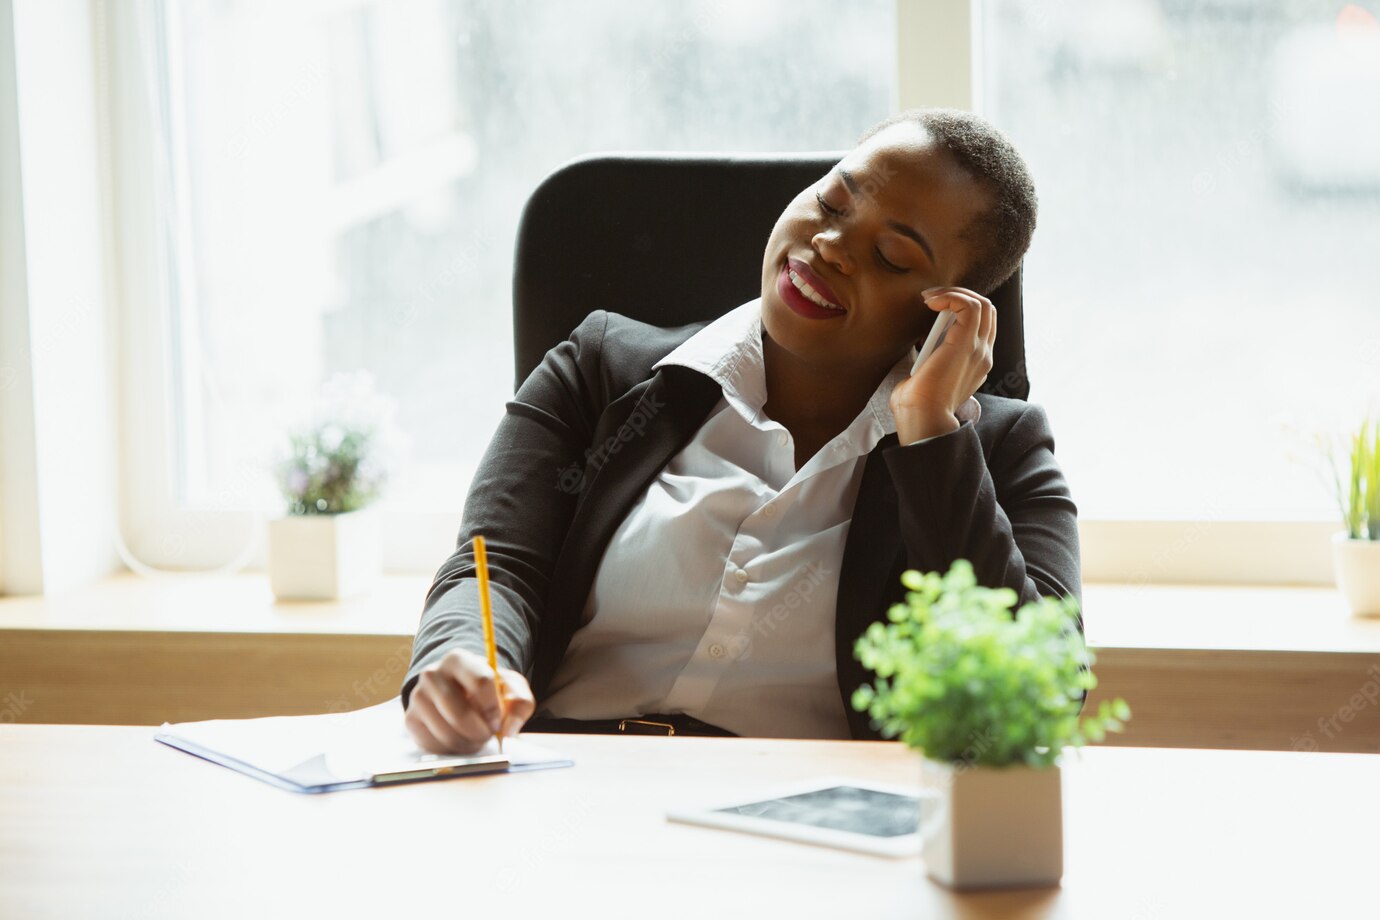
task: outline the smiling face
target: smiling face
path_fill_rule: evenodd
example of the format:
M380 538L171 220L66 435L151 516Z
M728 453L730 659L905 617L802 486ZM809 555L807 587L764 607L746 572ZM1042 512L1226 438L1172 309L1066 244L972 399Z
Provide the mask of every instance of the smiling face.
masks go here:
M921 292L931 287L953 284L966 273L974 253L973 245L959 236L976 216L991 205L992 195L955 163L918 123L906 122L892 125L863 142L821 179L797 195L779 217L765 249L762 288L762 320L767 336L798 359L814 365L885 372L928 332L937 315L924 304Z

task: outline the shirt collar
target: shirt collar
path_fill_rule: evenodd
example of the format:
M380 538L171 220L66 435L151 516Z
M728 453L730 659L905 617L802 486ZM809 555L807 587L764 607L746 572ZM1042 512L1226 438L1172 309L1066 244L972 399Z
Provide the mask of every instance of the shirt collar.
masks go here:
M680 365L707 375L721 385L725 400L749 422L761 428L765 421L762 411L766 401L765 374L762 340L761 300L758 296L712 321L653 365L653 369L669 364ZM873 444L883 436L896 432L895 422L889 406L890 395L895 386L907 378L917 353L913 346L890 370L850 428L862 422L875 422L880 429Z

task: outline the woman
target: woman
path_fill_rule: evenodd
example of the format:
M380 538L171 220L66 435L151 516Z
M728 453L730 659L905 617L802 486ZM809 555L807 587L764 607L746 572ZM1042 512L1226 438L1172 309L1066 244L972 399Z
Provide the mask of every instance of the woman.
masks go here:
M847 701L867 676L851 655L853 640L901 596L901 570L946 571L956 557L971 560L980 584L1012 587L1023 604L1041 595L1082 596L1075 506L1053 454L1053 436L1040 406L977 392L991 368L998 316L987 296L1017 269L1034 233L1036 200L1027 169L1007 140L977 116L956 110L921 109L895 115L872 128L837 166L785 207L766 244L760 297L707 324L664 330L600 310L592 314L524 382L496 433L469 492L457 552L442 566L428 595L403 692L406 726L423 749L471 753L499 731L621 731L876 739L878 732ZM473 535L486 536L504 705L485 659L472 554ZM957 318L943 342L913 375L914 350L946 308Z

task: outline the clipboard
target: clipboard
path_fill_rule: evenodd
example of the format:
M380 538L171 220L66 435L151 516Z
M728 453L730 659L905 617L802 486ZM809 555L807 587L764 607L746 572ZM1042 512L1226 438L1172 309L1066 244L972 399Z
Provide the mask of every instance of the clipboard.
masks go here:
M288 791L312 794L470 776L573 766L573 760L520 737L504 739L505 753L499 754L494 738L472 756L433 755L418 749L403 725L401 703L396 699L353 712L236 720L217 720L163 725L152 735L156 741Z

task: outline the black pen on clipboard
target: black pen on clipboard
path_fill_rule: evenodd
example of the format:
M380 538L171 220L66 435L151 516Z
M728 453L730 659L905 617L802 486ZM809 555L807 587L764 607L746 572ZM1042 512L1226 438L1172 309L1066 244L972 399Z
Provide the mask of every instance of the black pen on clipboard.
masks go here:
M955 321L955 315L952 310L939 311L937 318L919 352L910 372L912 376L934 350L941 344L945 334Z

